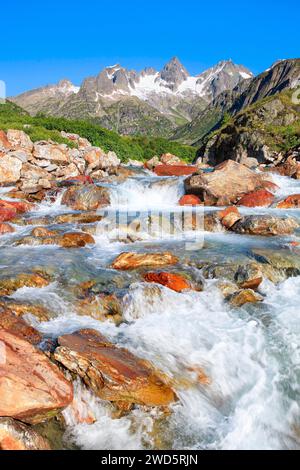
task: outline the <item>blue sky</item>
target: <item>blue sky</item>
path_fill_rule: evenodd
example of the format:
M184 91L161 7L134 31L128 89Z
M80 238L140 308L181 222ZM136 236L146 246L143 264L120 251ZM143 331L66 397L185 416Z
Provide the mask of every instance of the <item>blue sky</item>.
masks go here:
M56 0L40 2L15 0L1 4L1 28L0 79L7 83L7 94L11 95L67 77L78 85L84 77L97 74L104 66L119 63L126 67L140 70L146 66L159 68L175 54L191 73L197 74L220 60L229 58L250 68L255 73L261 72L277 59L300 57L299 30L300 0L270 1L210 1L203 2L195 0L173 1L168 0L94 1L87 0L83 2Z

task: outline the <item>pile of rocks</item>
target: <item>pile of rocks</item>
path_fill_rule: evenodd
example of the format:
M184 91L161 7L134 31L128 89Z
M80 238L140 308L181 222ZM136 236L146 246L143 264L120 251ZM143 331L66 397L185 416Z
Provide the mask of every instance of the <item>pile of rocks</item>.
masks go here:
M82 175L88 175L96 179L108 175L111 170L119 166L121 162L114 152L105 153L101 148L92 146L88 140L83 138L76 134L69 134L62 131L62 136L74 143L74 148L64 144L60 144L50 141L41 141L33 143L28 135L23 130L8 130L7 133L0 131L0 186L16 185L23 192L34 194L44 189L49 190L55 182Z

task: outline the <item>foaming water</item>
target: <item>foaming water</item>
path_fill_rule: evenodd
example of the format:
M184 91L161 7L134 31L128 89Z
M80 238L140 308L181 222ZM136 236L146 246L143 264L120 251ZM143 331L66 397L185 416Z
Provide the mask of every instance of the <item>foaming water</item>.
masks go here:
M280 198L284 198L292 194L299 194L300 192L300 180L299 180L276 174L272 174L273 182L279 186L279 190L276 192L276 196Z
M117 185L111 186L111 206L114 208L129 210L161 209L167 206L177 205L180 198L184 193L183 183L183 179L167 178L145 177L147 178L129 178L123 183Z
M179 294L160 286L139 283L132 285L124 300L124 312L127 322L118 328L108 322L100 323L87 317L62 316L40 326L42 333L64 334L83 327L94 327L121 346L126 347L139 356L149 359L175 381L179 402L173 406L173 412L164 425L165 436L172 448L215 449L291 449L300 447L299 430L299 359L300 329L297 325L297 303L300 297L300 277L283 282L277 289L267 282L263 285L262 292L266 297L263 307L257 310L249 308L233 309L225 304L213 281L209 281L204 292L188 292ZM77 444L85 448L106 448L107 442L103 433L103 422L108 436L117 433L113 439L113 448L122 448L123 438L129 433L128 443L139 448L142 444L144 430L131 428L126 420L133 421L135 414L131 412L119 426L112 420L104 403L97 401L96 405L97 420L94 425L70 424L70 431ZM205 385L198 383L192 371L201 367L211 382ZM156 418L152 416L149 422L150 429ZM145 415L140 419L144 423Z

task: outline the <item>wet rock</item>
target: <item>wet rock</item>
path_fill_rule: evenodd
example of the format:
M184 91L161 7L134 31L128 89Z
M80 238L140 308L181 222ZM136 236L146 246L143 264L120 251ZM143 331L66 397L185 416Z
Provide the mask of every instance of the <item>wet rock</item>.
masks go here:
M0 207L0 222L4 222L9 221L15 218L16 214L16 209L12 208L9 209L7 208Z
M65 193L62 199L62 203L70 207L75 210L95 210L101 207L109 206L110 200L109 191L105 188L100 187L92 185L79 186L81 187L76 186L70 187Z
M30 138L24 131L20 130L13 130L11 129L7 131L7 139L12 149L16 150L21 149L31 152L33 148L33 144Z
M263 301L263 297L254 291L250 289L242 289L232 295L229 301L232 306L238 307L242 306L247 303L254 303Z
M51 450L49 444L47 440L41 436L34 430L29 426L19 421L17 421L11 418L0 418L0 450L13 451L24 451L28 450L32 451L37 450Z
M273 216L261 215L252 215L244 217L230 228L236 233L243 234L265 236L288 235L293 233L299 226L298 222L294 219L290 217L282 218Z
M77 312L81 315L85 315L90 316L95 319L101 321L112 320L117 326L121 323L123 319L122 314L122 310L119 299L113 294L101 294L99 295L89 295L89 297L79 301L77 305Z
M84 247L88 244L95 244L95 240L94 239L91 235L87 233L74 232L72 233L65 233L61 238L59 241L59 245L65 248L71 248Z
M7 233L11 233L15 232L15 229L10 225L6 223L0 223L0 235L7 234Z
M37 227L31 231L31 236L36 237L52 237L57 235L57 233L56 231L52 231L44 227Z
M1 307L7 310L8 308L12 312L18 317L22 317L29 314L34 316L40 321L48 321L51 317L51 313L44 307L30 303L9 299L11 298L5 298L0 300L0 307Z
M278 208L285 209L296 209L300 208L300 194L294 194L290 196L289 196L285 199L279 202L276 207Z
M0 296L5 296L10 295L18 289L25 287L29 287L40 288L44 287L48 285L50 281L48 276L43 273L23 273L18 275L14 278L4 278L0 279Z
M235 206L231 206L223 210L218 213L218 216L221 222L221 223L225 228L230 229L235 223L239 221L242 217L238 210Z
M16 211L16 213L24 213L30 211L34 208L33 204L23 201L12 201L0 200L0 208L3 208L12 209Z
M80 175L80 172L78 168L75 163L70 163L69 165L58 168L55 172L55 177L59 180L64 180L67 178L71 178L76 177Z
M0 156L0 186L10 185L16 183L20 180L21 175L22 163L18 158L12 157L8 155Z
M138 404L152 406L168 405L176 399L174 392L162 379L161 375L150 363L135 356L125 349L116 347L95 330L81 330L70 335L66 335L59 338L59 345L54 354L55 359L74 373L78 374L87 385L102 399L112 401L121 401Z
M276 193L277 190L280 189L278 185L277 186L274 182L267 180L263 180L261 186L265 189L272 193Z
M145 281L150 282L157 283L177 292L181 292L185 290L188 290L192 288L191 284L184 277L179 274L170 273L166 272L161 272L157 273L151 272L145 274L144 277Z
M182 206L189 206L198 205L202 205L202 203L198 197L194 195L184 195L186 196L182 196L182 197L179 201L179 205Z
M261 188L262 180L261 176L243 165L233 161L227 160L216 167L214 172L196 174L191 176L185 180L185 189L187 194L195 194L207 205L216 205L220 206L224 205L235 204L243 195Z
M0 327L0 341L2 345L2 353L5 357L5 361L0 361L0 416L8 417L17 419L29 424L34 424L49 419L71 403L73 399L73 389L71 384L65 378L56 365L50 362L46 355L37 349L27 341L16 335Z
M41 334L37 330L30 326L21 318L17 316L10 310L5 307L4 308L0 306L0 328L4 329L13 334L18 336L34 345L40 344L42 338Z
M102 220L103 216L92 211L93 212L88 212L73 214L65 214L57 216L52 219L53 223L60 224L64 224L69 223L67 224L82 223L86 223L86 224L98 222Z
M172 265L178 263L178 258L172 254L168 252L160 253L140 253L124 252L119 255L114 261L111 266L113 269L128 270L137 268L142 267L151 266L155 266Z
M277 251L265 249L257 249L259 248L251 250L253 255L259 263L262 272L264 276L274 283L280 282L289 277L294 276L300 276L300 259L298 255L293 253L288 249L284 249Z
M274 200L275 199L273 194L267 190L265 189L259 189L261 190L254 191L249 193L245 195L238 201L237 205L241 206L252 207L268 207L273 204Z
M178 176L176 177L183 176L192 175L192 174L197 172L198 171L198 167L194 166L182 165L168 165L160 164L155 167L153 171L159 176Z
M261 283L263 279L263 275L259 265L256 263L252 263L239 266L235 274L234 279L238 286L244 289L257 289Z

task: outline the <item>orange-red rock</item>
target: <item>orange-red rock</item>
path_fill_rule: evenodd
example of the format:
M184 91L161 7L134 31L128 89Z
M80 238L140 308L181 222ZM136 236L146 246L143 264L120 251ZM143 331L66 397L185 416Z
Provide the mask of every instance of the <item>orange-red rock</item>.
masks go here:
M235 206L231 206L223 210L219 211L218 216L223 226L229 229L230 228L238 221L242 218L242 217L238 210Z
M112 264L112 269L124 270L128 270L148 266L155 266L172 265L178 263L178 258L172 254L168 252L160 253L140 253L124 252L117 257Z
M11 209L0 207L0 222L4 222L12 220L16 215L16 213L17 213L15 209Z
M285 199L281 201L277 204L277 208L287 209L294 208L300 208L300 194L296 194L289 196Z
M13 233L15 230L12 226L6 223L0 223L0 234Z
M102 399L112 401L120 401L151 406L166 406L177 399L171 387L163 379L163 374L158 371L147 361L137 357L125 349L117 347L95 330L81 330L69 335L62 336L58 340L60 345L55 351L54 358L74 373L78 374L89 387Z
M272 193L265 189L260 189L249 193L245 195L238 201L237 205L241 206L252 207L269 207L274 201L274 196Z
M184 290L192 288L190 284L184 277L180 276L182 275L165 272L155 273L152 272L145 274L144 279L148 282L152 282L160 284L168 288L177 292L181 292Z
M94 238L89 234L87 233L72 232L74 233L65 233L62 237L62 238L58 240L59 245L60 245L66 248L84 247L87 244L94 244L95 242Z
M24 213L29 211L33 209L34 206L31 203L23 201L12 201L0 200L0 207L1 207L9 209L15 209L17 213Z
M71 403L73 399L73 388L71 383L66 380L63 374L56 365L51 362L44 353L38 350L31 344L19 336L11 333L7 330L0 328L0 339L2 359L0 362L0 416L11 417L30 424L34 424L49 419Z
M194 195L183 195L179 201L179 205L182 206L188 206L197 205L201 205L202 203L199 197Z
M154 170L153 171L159 176L182 176L191 175L199 170L197 166L179 165L162 165L164 164L155 166Z

